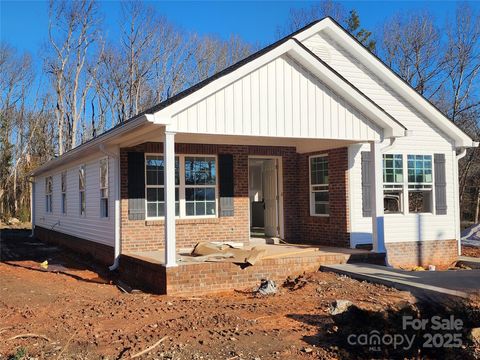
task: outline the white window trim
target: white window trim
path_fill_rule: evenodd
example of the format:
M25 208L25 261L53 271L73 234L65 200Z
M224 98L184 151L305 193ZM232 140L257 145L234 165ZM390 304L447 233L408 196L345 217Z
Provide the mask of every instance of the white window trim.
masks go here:
M179 215L174 217L177 219L207 219L218 218L219 185L219 181L218 154L175 154L179 161L179 185L174 186L179 189ZM186 206L185 191L186 187L185 182L185 157L215 157L216 172L215 195L215 215L204 215L186 216ZM164 186L156 185L147 185L146 162L147 156L164 156L163 153L144 153L145 163L144 169L145 173L145 219L149 221L164 220L165 216L155 217L149 217L147 209L147 187L152 188L164 188ZM213 187L213 185L205 185L205 187Z
M45 213L48 214L52 214L53 212L53 176L48 176L46 177L45 178ZM47 184L49 179L50 179L51 187L50 192L47 193Z
M108 156L106 156L99 159L99 216L101 219L108 220L110 217L110 213L109 209L110 203L109 201L110 197L110 183L109 179L110 171L109 159ZM106 180L106 187L102 187L101 178L101 165L103 160L106 160L107 169ZM101 207L102 198L103 199L107 199L107 216L102 216ZM102 197L102 190L103 190L106 189L107 196L106 197Z
M314 208L315 205L312 196L312 186L313 186L311 182L311 159L315 158L326 157L328 158L328 153L322 153L324 154L313 155L309 156L308 159L309 168L308 172L309 184L308 194L309 198L310 212L310 216L315 217L329 217L331 213L325 214L319 214L315 213ZM327 184L329 189L325 191L329 193L329 202L328 202L330 205L330 193L329 184ZM328 164L329 168L330 166L330 161ZM330 174L329 176L329 183L330 181Z
M67 205L68 197L67 199L68 187L68 174L67 170L65 170L60 173L60 180L61 199L60 197L61 209L62 215L65 216L67 215ZM62 180L64 175L65 177L65 191L63 191L62 184ZM65 202L63 202L63 199L65 195Z
M385 196L385 190L389 190L385 188L386 185L391 186L397 186L402 188L402 211L398 212L384 212L384 215L389 216L405 216L408 206L408 193L407 195L407 199L405 199L405 193L406 185L405 187L406 177L409 175L405 173L405 156L409 156L399 152L388 152L382 154L382 179L383 185L382 187L383 191L382 198L386 197ZM384 168L383 166L384 162L383 155L400 155L402 159L402 167L403 183L396 182L392 183L384 181ZM407 171L408 169L408 163L407 165Z
M434 152L422 152L400 151L391 150L382 154L384 155L402 155L403 167L403 183L401 184L403 187L403 203L404 207L403 212L395 213L385 213L384 215L389 217L402 216L409 216L407 215L415 216L436 215L435 210L436 199L435 198L435 181ZM409 200L408 196L409 192L408 185L409 185L408 178L408 155L428 155L432 157L432 197L432 211L420 213L414 212L409 212ZM382 168L382 180L383 178L383 166ZM382 167L383 165L383 156L382 158Z
M404 159L405 163L404 167L406 170L406 176L404 176L405 185L406 211L407 214L418 215L435 215L436 202L435 195L435 186L434 153L413 153L409 152L404 154ZM408 178L408 155L415 155L430 156L432 165L432 183L409 183ZM430 185L431 187L430 192L431 190L431 211L427 212L410 212L409 207L409 198L408 198L410 190L408 185Z
M78 191L79 209L78 207L79 212L79 216L83 218L86 217L86 212L87 206L86 199L86 195L87 183L86 185L87 178L86 174L87 168L86 164L83 164L78 167L78 174L77 172L78 178L78 185L81 185L80 184L80 179L79 174L82 167L84 168L84 189L80 191L80 187L78 186ZM82 213L81 208L82 210L81 198L80 193L82 192L84 193L85 201L85 208L83 214Z

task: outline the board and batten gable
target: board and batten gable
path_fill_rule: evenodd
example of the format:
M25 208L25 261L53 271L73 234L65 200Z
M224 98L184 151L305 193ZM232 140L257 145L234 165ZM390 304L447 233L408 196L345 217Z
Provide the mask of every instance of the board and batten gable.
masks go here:
M379 140L382 136L382 130L346 100L324 84L315 76L289 56L284 54L181 111L173 116L172 131L190 133L301 138L315 138L353 140Z
M393 146L385 153L412 154L429 154L440 153L445 154L446 177L447 185L447 215L421 214L385 214L385 242L394 242L455 239L455 223L456 211L455 200L457 195L455 191L455 160L454 142L423 115L371 71L361 64L349 51L326 34L320 32L302 42L312 51L321 58L386 111L412 131L409 136L397 138ZM362 201L361 151L370 151L369 144L356 144L349 146L349 189L351 246L372 242L372 225L371 218L363 216Z
M108 157L108 178L109 190L108 217L100 217L100 160L106 157L103 153L79 160L73 161L67 165L56 168L52 172L47 172L35 177L35 226L41 227L113 247L115 239L115 207L114 178L116 162L112 157ZM80 215L79 192L79 167L84 164L86 168L86 210L85 215ZM45 186L45 178L52 175L53 184L52 201L52 213L46 212ZM66 214L62 214L61 201L61 174L66 171L67 175L67 209Z

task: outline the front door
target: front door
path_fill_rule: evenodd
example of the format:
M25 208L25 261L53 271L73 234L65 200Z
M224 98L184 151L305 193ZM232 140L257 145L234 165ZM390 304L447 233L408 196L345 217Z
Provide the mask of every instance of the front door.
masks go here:
M278 229L278 204L277 161L276 159L269 159L264 161L263 176L263 181L264 183L263 188L264 194L263 192L265 207L264 217L265 229L265 235L271 237L279 236Z

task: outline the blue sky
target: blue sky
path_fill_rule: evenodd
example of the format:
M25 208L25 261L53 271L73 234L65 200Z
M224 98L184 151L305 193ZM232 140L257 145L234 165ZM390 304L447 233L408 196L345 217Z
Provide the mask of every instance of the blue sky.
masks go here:
M149 3L174 23L188 30L197 32L201 34L210 33L217 34L226 38L231 34L236 34L250 42L261 45L267 45L275 40L277 26L286 23L290 8L307 7L313 2L305 1L266 1L262 2L246 1L157 1ZM26 50L35 55L40 47L47 39L48 13L48 1L8 1L0 0L0 38L22 51ZM374 30L386 18L397 12L427 8L440 22L455 10L455 2L443 1L341 1L347 9L356 8L359 14L363 25L370 30ZM105 15L105 29L110 37L115 37L118 28L119 8L119 3L115 1L102 1L102 9Z

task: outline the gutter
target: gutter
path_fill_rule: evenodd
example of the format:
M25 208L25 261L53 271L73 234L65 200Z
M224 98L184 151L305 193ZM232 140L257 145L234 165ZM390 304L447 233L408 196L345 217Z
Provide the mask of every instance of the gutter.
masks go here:
M99 151L115 160L115 173L114 180L115 187L114 220L114 225L115 229L114 234L114 262L109 268L110 271L114 271L119 267L120 249L120 198L120 159L119 152L116 154L106 150L103 143L98 146Z

